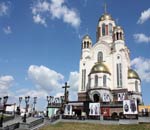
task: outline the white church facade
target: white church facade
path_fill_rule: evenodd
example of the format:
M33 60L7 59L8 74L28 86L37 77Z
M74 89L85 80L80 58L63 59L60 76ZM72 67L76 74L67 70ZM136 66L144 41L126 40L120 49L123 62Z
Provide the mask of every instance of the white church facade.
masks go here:
M126 99L136 99L138 103L138 104L142 104L141 81L139 76L136 71L131 68L130 59L130 52L127 46L126 45L124 36L124 32L123 28L117 25L109 13L104 13L100 18L98 22L97 31L97 39L96 43L93 43L92 40L89 35L85 35L82 40L82 49L79 68L79 80L78 97L78 101L88 101L106 103L117 102L121 102Z

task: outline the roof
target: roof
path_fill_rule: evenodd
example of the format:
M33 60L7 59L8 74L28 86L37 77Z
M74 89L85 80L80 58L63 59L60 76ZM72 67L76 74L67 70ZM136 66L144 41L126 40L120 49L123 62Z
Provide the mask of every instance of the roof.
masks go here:
M110 72L107 66L102 62L98 62L92 67L91 72L90 74L95 73L106 73L110 74Z
M128 72L128 79L139 79L140 81L140 78L136 71L132 70L134 69L129 69Z
M112 16L110 14L106 13L104 14L100 17L99 21L109 20L113 20Z

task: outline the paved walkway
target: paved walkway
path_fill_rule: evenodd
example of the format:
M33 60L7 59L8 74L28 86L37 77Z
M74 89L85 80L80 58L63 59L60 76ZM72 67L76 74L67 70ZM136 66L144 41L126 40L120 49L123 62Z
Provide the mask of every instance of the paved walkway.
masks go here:
M22 117L18 116L15 117L15 118L9 121L3 123L3 127L9 126L17 123L22 123ZM28 121L26 123L28 124L32 122L37 120L39 118L28 117L30 118L25 119Z

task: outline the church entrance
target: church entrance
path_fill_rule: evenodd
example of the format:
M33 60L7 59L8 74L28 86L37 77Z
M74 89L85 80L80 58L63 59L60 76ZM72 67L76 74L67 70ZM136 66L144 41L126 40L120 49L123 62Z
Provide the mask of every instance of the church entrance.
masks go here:
M100 97L98 94L94 94L93 96L94 102L99 102L100 100L99 101Z

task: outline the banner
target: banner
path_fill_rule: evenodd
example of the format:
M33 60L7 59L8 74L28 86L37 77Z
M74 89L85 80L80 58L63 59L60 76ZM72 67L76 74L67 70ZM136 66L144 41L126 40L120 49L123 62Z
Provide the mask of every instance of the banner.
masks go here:
M95 116L100 115L100 103L91 103L89 104L89 108L90 110L89 115L91 115Z
M66 104L65 106L64 115L72 115L72 105L70 105Z
M110 99L109 94L105 93L103 95L103 102L110 102Z
M56 108L48 108L48 117L50 118L55 115L56 115L58 110L60 109Z
M123 101L125 98L125 93L118 93L117 98L118 96L118 101Z
M137 101L135 100L124 100L123 103L123 110L124 114L138 114L137 105Z

